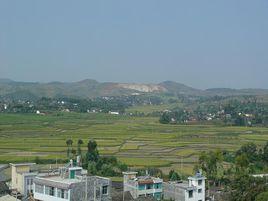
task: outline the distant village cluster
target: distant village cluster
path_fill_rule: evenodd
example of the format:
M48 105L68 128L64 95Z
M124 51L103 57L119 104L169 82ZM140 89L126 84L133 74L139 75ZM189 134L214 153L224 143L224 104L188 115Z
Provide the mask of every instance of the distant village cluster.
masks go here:
M208 123L241 126L268 125L268 108L267 103L253 96L225 97L186 97L182 96L175 98L168 98L170 99L156 96L136 95L132 95L109 97L106 96L93 99L65 98L54 99L52 98L44 98L31 100L15 99L0 99L0 112L5 113L29 113L41 115L45 115L46 113L59 112L99 113L107 113L115 115L146 116L159 117L160 123L167 124L181 124ZM144 112L139 110L131 109L130 111L126 110L134 106L159 106L159 110L153 110L149 112Z
M91 99L77 98L48 98L44 97L42 98L32 99L2 98L0 96L0 112L7 113L36 113L38 110L40 113L63 112L70 112L93 113L106 113L113 112L122 114L126 114L126 109L132 106L141 105L158 105L163 104L161 98L153 96L145 96L135 93L131 95L119 96L107 96L99 97Z
M214 113L207 113L197 114L193 112L185 110L178 110L174 111L168 110L164 110L160 120L161 123L168 123L175 124L179 123L192 124L202 121L203 122L207 121L209 122L216 121L220 122L219 121L232 125L231 124L239 126L252 126L252 121L254 121L255 116L251 112L250 114L246 113L239 112L237 113L231 113L233 114L228 113L223 109ZM263 122L258 122L261 123Z

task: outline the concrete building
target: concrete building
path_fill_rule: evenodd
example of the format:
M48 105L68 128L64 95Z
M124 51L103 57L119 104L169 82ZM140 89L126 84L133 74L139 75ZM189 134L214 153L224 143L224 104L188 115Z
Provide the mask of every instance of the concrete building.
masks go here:
M20 201L20 200L14 197L9 195L4 195L6 196L1 196L0 199L0 201Z
M159 178L152 177L148 175L144 176L138 176L137 178L137 172L123 172L124 178L123 185L124 183L124 192L129 191L133 198L135 199L141 197L145 197L149 196L153 197L158 200L162 200L162 186L163 180Z
M21 194L24 197L28 197L32 192L33 194L33 179L39 174L31 169L34 164L35 166L35 163L20 163L18 164L10 163L11 169L11 185L12 191L16 191L16 192Z
M168 200L181 201L205 201L205 179L206 179L201 173L197 173L195 176L189 177L188 178L188 182L177 181L175 182L164 182L163 185L164 199Z
M70 162L66 167L60 168L59 172L53 174L49 174L41 176L37 176L34 180L34 199L42 201L86 201L111 201L111 183L110 179L102 177L94 176L87 176L87 171L83 170L82 167L74 167Z

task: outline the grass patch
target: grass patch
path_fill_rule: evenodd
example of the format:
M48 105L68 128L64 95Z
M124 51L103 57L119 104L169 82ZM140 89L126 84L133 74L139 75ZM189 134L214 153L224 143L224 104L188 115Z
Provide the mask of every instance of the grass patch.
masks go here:
M144 167L158 167L169 166L170 164L169 162L161 159L153 158L138 158L130 157L128 158L119 158L119 160L125 163L130 166L137 167L137 166Z

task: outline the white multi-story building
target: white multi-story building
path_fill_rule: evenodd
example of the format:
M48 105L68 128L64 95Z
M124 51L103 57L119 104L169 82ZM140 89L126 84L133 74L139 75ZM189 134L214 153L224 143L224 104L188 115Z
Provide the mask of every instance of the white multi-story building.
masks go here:
M99 201L111 201L111 193L110 191L111 187L111 183L110 179L102 177L94 176L87 176L87 171L83 170L82 167L74 167L71 162L65 167L60 169L60 171L54 174L49 174L41 176L37 176L34 180L34 199L40 201L92 201L90 200Z
M137 172L123 172L124 178L124 192L125 192L129 191L133 198L135 199L142 196L151 196L157 199L157 200L161 200L162 198L162 186L163 180L159 178L152 177L148 175L146 176L138 176L137 178Z
M201 173L197 173L195 176L189 177L188 178L188 182L176 181L168 182L164 182L163 185L164 199L178 201L205 201L205 179L206 179Z

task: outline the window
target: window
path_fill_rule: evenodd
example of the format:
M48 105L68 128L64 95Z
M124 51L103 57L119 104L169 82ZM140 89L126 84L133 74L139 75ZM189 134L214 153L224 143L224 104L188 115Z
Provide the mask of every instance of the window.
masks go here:
M54 196L55 190L55 188L54 187L50 187L49 194L49 195Z
M145 185L141 184L139 186L139 190L145 190Z
M198 180L198 185L202 185L202 180Z
M32 185L33 183L33 179L27 179L27 185Z
M62 189L57 189L57 197L62 198L64 198L64 190Z
M107 195L108 193L108 186L103 186L102 189L102 193L103 195Z
M65 199L68 199L68 191L65 191L64 196Z
M191 190L187 193L189 194L189 198L192 198L193 196L193 190Z
M42 185L35 184L35 192L43 194L44 192L44 186Z
M155 189L160 189L161 187L161 183L156 183L155 185Z
M57 197L61 198L68 199L68 191L63 189L57 189Z
M151 184L147 184L146 187L146 189L151 189L151 187L152 189Z
M64 193L63 189L59 189L58 187L57 192L57 197L59 198L63 198L62 195L63 191Z
M52 196L56 195L55 194L55 188L53 187L45 186L45 194Z
M49 188L51 187L45 186L45 194L48 195L49 195Z
M198 189L198 193L202 193L202 189Z

